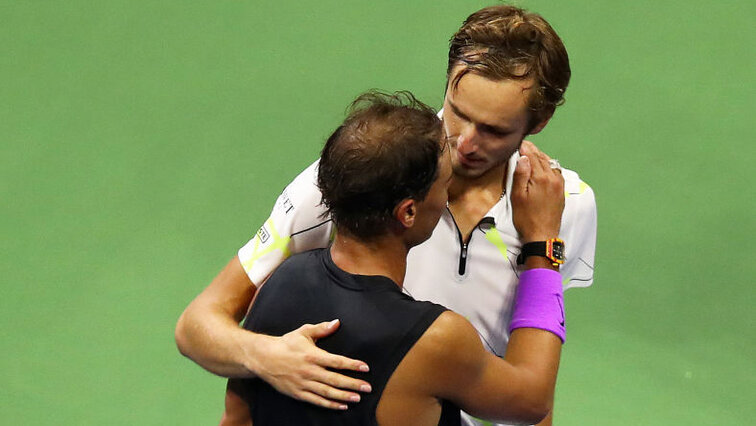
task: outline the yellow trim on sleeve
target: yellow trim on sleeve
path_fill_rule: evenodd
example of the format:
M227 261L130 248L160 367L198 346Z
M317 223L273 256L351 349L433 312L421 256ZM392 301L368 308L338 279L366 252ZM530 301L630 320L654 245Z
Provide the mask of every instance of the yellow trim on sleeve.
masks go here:
M270 232L270 236L273 240L271 244L266 247L261 249L260 244L261 243L259 234L254 235L255 243L251 257L242 263L242 264L246 272L251 270L254 263L256 261L263 256L275 250L281 250L284 259L288 258L291 254L288 246L291 236L281 237L278 233L271 217L265 223L263 227Z
M577 192L570 193L569 191L565 190L565 197L567 197L572 194L572 195L576 195L583 194L586 190L590 188L590 186L586 183L584 181L580 181L579 187Z

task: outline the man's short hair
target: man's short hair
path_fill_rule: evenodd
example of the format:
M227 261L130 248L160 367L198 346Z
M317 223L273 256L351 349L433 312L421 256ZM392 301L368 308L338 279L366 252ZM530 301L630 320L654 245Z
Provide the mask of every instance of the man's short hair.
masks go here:
M436 177L441 149L441 123L434 110L417 100L410 92L397 92L392 94L370 91L358 97L350 106L347 117L343 123L328 139L321 153L317 181L325 205L339 231L344 231L356 237L368 240L385 233L396 223L393 214L395 206L402 200L408 198L420 201L425 198Z
M564 102L564 96L571 74L567 52L560 38L546 20L539 15L511 5L499 5L485 8L470 15L450 41L447 74L447 80L453 77L451 88L456 88L459 81L466 73L471 72L496 81L513 79L522 80L533 78L535 86L529 101L530 114L527 130L532 130L537 124L551 116L557 106ZM459 73L452 77L452 71L457 64L462 64L466 67Z

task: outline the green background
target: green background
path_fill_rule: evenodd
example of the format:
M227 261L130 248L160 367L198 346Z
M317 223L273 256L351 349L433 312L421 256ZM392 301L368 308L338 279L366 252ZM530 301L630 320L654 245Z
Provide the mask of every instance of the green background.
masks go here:
M316 157L322 142L343 116L345 105L365 89L408 90L438 108L443 94L447 40L469 13L489 3L473 1L293 2L209 1L0 1L0 195L2 202L0 424L105 424L217 424L222 408L224 382L179 355L172 334L179 313L262 224L282 186ZM573 75L566 102L544 132L532 140L580 174L597 192L599 227L594 287L567 292L571 335L565 347L556 400L557 425L751 424L756 414L756 332L754 308L754 141L754 58L756 3L745 1L640 1L629 2L523 1L519 3L545 15L561 35L570 53Z

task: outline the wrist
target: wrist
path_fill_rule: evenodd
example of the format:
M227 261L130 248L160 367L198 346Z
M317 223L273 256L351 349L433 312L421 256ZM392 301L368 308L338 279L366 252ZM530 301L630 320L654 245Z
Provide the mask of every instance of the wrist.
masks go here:
M555 264L549 259L545 257L539 256L529 256L525 259L524 268L525 270L536 269L548 269L559 272L559 264Z
M530 262L526 269L545 267L550 264L553 268L548 268L557 271L559 266L565 262L565 242L559 238L552 238L546 240L527 242L522 245L520 253L517 258L517 263L520 265ZM543 260L531 260L531 258L537 258L544 259L550 263L544 263Z
M235 339L237 350L234 351L234 362L243 373L238 376L248 378L255 377L261 377L264 373L263 357L272 342L273 337L252 332L241 328Z
M549 240L554 238L558 238L558 232L543 232L541 233L535 233L527 235L522 233L520 240L524 244L532 242L544 241Z
M520 328L535 328L545 330L554 334L564 343L566 335L563 301L563 291L560 274L551 270L543 269L524 270L520 275L520 279L515 299L511 321L509 325L510 334L513 330Z

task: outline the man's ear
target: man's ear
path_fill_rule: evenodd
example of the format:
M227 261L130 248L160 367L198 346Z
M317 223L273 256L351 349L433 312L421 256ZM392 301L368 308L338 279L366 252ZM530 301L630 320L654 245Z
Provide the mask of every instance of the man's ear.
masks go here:
M533 135L538 133L543 130L543 129L548 123L553 115L553 109L549 114L532 129L529 133L529 135Z
M417 208L415 201L411 199L404 199L395 207L394 211L394 215L397 221L401 224L406 228L411 228L414 224L416 216L416 212Z

